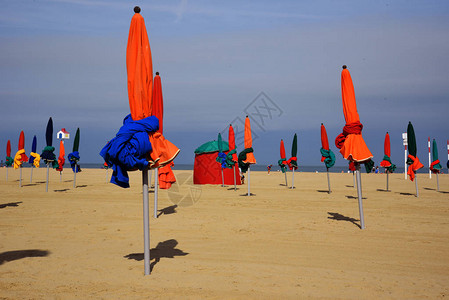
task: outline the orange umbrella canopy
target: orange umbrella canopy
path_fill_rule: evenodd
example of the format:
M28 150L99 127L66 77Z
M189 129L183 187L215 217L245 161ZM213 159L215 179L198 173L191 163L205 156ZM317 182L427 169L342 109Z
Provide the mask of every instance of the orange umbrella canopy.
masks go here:
M229 147L229 151L231 151L235 149L235 134L232 125L230 124L229 128L228 139ZM238 162L237 154L235 153L233 154L232 155L232 160L236 162L237 160Z
M159 75L159 72L156 72L156 76L154 77L153 86L153 92L152 107L151 109L152 115L157 117L159 121L159 132L163 134L163 100L161 83L161 79Z
M139 13L141 8L135 7L134 10L135 14L132 18L129 33L126 55L126 59L128 82L128 94L132 120L139 120L151 116L152 110L152 101L153 77L151 51L147 33L143 17Z
M65 153L65 149L63 140L60 140L59 156L58 159L58 167L56 169L57 171L61 171L63 170L63 166L65 162L65 157L64 159Z
M360 122L359 114L358 114L357 109L353 83L348 69L344 65L341 75L342 101L343 107L343 111L346 123L343 129L343 133L338 136L336 140L336 144L344 158L352 162L365 162L369 160L373 157L364 140L361 133L363 126Z
M245 149L252 148L252 140L251 129L250 120L248 116L247 115L245 120L244 137L244 145ZM242 161L245 163L250 164L255 164L256 162L253 152L248 152L247 155L246 160Z

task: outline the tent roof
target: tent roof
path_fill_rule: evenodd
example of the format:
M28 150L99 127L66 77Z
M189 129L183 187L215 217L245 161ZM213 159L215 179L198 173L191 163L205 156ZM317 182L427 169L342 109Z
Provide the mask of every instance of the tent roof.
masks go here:
M218 142L214 140L215 141L210 141L205 143L197 148L194 152L196 154L202 154L207 153L218 152ZM222 141L222 147L224 152L229 150L229 146L228 142L224 141Z

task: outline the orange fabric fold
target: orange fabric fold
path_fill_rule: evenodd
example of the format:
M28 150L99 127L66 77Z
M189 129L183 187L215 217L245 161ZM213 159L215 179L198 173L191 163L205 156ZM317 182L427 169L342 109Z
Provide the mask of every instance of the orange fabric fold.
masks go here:
M342 148L341 147L340 152L345 159L352 161L359 162L364 162L374 157L368 148L361 134L351 134L347 136Z
M172 184L176 182L176 179L173 172L171 168L175 164L172 162L158 169L159 179L159 188L164 189L168 189L170 188Z
M151 143L153 149L150 155L151 159L154 163L150 167L154 168L155 167L162 167L168 164L173 161L180 151L175 145L166 139L164 137L160 132L154 132L149 135L149 139Z
M415 172L419 169L424 167L424 165L419 161L418 157L415 157L411 155L408 155L408 158L414 162L410 165L409 165L407 173L409 175L409 179L412 181L414 181L415 177Z

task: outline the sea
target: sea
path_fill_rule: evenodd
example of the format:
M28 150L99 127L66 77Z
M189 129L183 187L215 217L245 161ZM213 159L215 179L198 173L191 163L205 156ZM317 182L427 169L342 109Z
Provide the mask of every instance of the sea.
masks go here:
M326 172L326 168L324 164L323 165L311 166L299 166L295 172ZM103 164L99 163L80 163L81 168L98 169L103 169ZM333 173L343 173L348 172L348 166L334 166L328 170ZM193 164L175 164L172 170L193 170ZM256 164L251 166L251 170L256 171L267 171L267 165ZM404 173L404 166L400 167L398 166L395 171L395 173ZM424 167L417 172L420 173L429 173L429 168ZM276 165L272 165L271 172L280 171L280 168ZM383 173L385 168L379 167L379 173ZM448 173L448 168L444 168L441 173ZM30 164L23 164L23 167L30 167ZM65 163L64 168L70 168L70 165L66 164ZM363 165L362 165L361 169L364 174L365 170ZM42 163L40 167L45 167Z

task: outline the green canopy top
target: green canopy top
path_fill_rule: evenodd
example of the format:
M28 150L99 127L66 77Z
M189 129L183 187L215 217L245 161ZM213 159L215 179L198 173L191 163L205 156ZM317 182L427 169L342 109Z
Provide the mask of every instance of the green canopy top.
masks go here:
M218 151L221 152L223 151L223 143L222 143L223 141L221 135L221 133L219 133L218 136L218 142L217 140L218 147Z
M297 155L297 135L295 132L292 144L292 148L291 155L292 157L296 157Z
M219 151L218 142L218 141L213 140L215 141L210 141L205 143L197 148L194 152L196 154L200 154L217 152ZM228 142L224 141L222 141L222 151L225 152L229 150L229 146Z
M412 125L410 121L407 128L407 138L408 150L409 154L415 157L416 157L417 151L416 143L416 139L413 126Z
M80 134L80 131L78 127L77 129L74 141L73 148L73 152L78 151L79 151Z
M432 148L432 160L435 161L439 159L438 156L438 150L437 146L436 141L437 140L433 139Z

